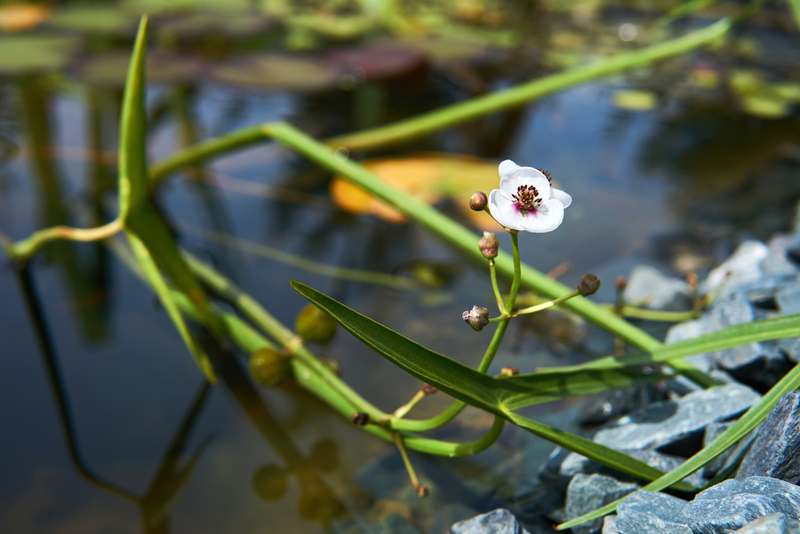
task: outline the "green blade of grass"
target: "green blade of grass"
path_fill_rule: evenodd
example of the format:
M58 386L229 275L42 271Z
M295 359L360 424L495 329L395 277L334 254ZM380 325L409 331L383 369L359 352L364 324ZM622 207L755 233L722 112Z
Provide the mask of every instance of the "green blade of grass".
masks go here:
M765 394L759 402L754 405L732 426L719 436L708 446L682 464L674 470L646 485L642 489L648 491L658 491L670 487L676 487L675 483L690 475L734 445L751 431L761 424L783 395L800 388L800 364L796 366ZM603 507L558 526L558 530L565 530L611 513L625 499L620 499Z

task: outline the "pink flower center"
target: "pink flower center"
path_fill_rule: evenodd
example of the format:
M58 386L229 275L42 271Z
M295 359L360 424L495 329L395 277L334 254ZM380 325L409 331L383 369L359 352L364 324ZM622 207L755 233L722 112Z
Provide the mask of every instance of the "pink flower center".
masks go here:
M515 201L515 206L526 215L528 212L537 210L543 201L543 199L539 197L539 192L534 186L530 185L529 186L523 185L518 187L516 194L512 196Z

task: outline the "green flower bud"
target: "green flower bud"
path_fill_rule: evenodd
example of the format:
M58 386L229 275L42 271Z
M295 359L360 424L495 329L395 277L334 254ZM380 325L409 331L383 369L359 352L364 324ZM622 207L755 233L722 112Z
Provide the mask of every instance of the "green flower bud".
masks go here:
M336 322L332 319L324 312L311 303L301 310L296 319L295 328L297 332L304 340L320 344L326 344L333 338L336 332Z
M494 259L498 254L499 242L495 234L490 232L484 232L483 237L479 241L478 246L483 256L488 259Z
M579 283L577 289L583 297L594 294L600 287L601 283L599 279L596 275L592 274L584 274Z
M266 465L257 470L253 478L253 487L257 495L264 501L274 501L280 499L287 489L287 476L285 470L273 465Z
M476 306L473 306L473 309L462 312L462 319L466 322L476 331L481 331L485 326L489 324L488 309Z
M488 197L483 191L477 191L471 195L469 204L471 209L474 211L481 211L485 210L488 204Z
M267 348L262 348L251 354L250 361L250 372L252 377L258 384L266 386L272 386L276 385L289 376L290 370L287 360L280 353L273 349Z

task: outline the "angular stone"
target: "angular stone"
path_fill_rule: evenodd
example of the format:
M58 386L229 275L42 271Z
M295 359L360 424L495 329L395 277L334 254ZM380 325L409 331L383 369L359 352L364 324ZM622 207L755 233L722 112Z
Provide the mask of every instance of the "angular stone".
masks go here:
M661 519L666 522L675 523L687 523L682 514L683 510L688 503L681 499L662 493L640 490L630 495L621 503L617 507L618 521L631 513L640 513L650 515Z
M565 455L559 468L560 475L570 479L579 473L588 474L601 474L611 476L622 481L638 481L638 479L622 473L577 454ZM686 459L669 455L651 449L639 450L628 450L622 449L621 451L666 473L679 467ZM701 473L694 473L685 480L690 483L698 485L704 484L706 480Z
M603 525L601 530L601 534L618 534L616 527L616 523L618 516L615 514L604 516L603 521Z
M799 363L800 361L800 338L786 338L784 339L778 340L777 345L778 349L782 351L792 362Z
M743 460L737 476L737 480L743 480L753 476L763 476L775 478L795 484L800 480L800 393L795 391L785 394L772 410L767 418L758 431L755 443Z
M738 461L746 452L750 447L756 435L753 430L745 436L734 446L730 448L704 466L702 473L705 478L709 479L718 473L721 469L730 467L732 463ZM703 442L703 448L708 447L712 442L729 428L737 422L735 421L712 423L706 427Z
M684 523L678 523L667 521L651 514L641 512L629 511L624 517L620 517L616 522L616 528L617 534L692 534L691 528Z
M695 500L686 505L682 513L688 524L695 534L726 534L741 527L758 518L780 511L768 496L749 493L739 493L719 498L700 498L701 492Z
M719 266L711 271L700 287L700 292L706 294L718 291L721 294L725 294L727 289L762 278L762 272L759 265L769 254L769 249L763 242L749 240L740 244L731 256Z
M632 270L628 278L624 293L625 301L635 305L641 304L645 307L650 309L679 311L691 309L691 295L689 286L685 281L675 278L665 276L658 270L653 267L643 265L639 265Z
M754 476L747 479L742 483L741 490L744 493L756 494L765 496L771 499L774 505L789 518L793 520L800 520L800 487L785 481L769 477Z
M775 298L777 306L781 313L781 314L788 315L800 313L800 288L794 287L786 288L778 292Z
M528 531L520 526L515 516L509 511L505 509L498 509L491 512L473 517L473 518L457 522L450 528L450 534L529 534Z
M780 513L774 513L760 518L747 524L740 529L735 531L733 534L787 534L786 521L784 514Z
M704 427L713 422L732 418L746 410L760 399L760 395L747 386L736 384L729 384L688 394L677 401L656 403L622 418L598 431L593 438L595 442L618 449L638 449L657 448L680 440L701 431Z
M566 514L567 520L571 520L605 505L633 492L639 487L633 483L624 483L610 477L596 474L591 475L577 474L568 485L566 501ZM572 528L573 534L593 534L599 532L603 522L602 517L595 520Z

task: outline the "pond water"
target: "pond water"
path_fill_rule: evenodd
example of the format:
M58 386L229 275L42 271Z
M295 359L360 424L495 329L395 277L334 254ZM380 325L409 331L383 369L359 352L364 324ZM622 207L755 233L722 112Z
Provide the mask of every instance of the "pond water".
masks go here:
M261 389L249 383L245 355L230 358L219 387L207 388L174 327L150 290L105 245L60 243L47 246L24 271L6 263L0 271L0 352L6 371L0 377L0 532L336 532L344 517L363 527L393 511L409 517L421 531L441 532L459 513L435 521L429 504L409 504L379 490L385 484L375 463L393 447L363 432L299 388ZM612 302L612 280L642 262L676 275L712 266L745 237L763 239L789 227L800 192L800 119L790 98L771 112L746 101L778 84L791 89L800 79L795 50L800 41L796 31L776 22L783 13L764 13L714 52L696 52L623 77L587 84L382 153L394 156L441 152L477 156L495 164L505 158L548 170L575 200L555 233L521 236L522 260L545 273L568 261L571 267L560 279L572 286L584 272L596 272L606 284L595 300ZM199 169L173 175L154 198L182 245L235 281L288 326L306 302L289 287L289 279L301 280L431 348L472 366L480 361L484 340L460 321L461 310L492 301L488 273L418 227L343 212L328 196L329 174L276 145L263 144L221 157ZM515 47L494 47L489 54L428 61L409 76L362 80L358 70L343 86L313 90L277 90L224 83L203 68L174 82L155 82L149 87L149 159L156 162L179 150L187 140L206 138L260 122L285 119L318 139L386 123L552 72L562 64L594 58L596 47L629 46L616 35L623 22L647 26L661 13L642 8L594 7L587 22L583 5L554 8L505 19L504 28L526 28ZM0 232L16 240L53 223L93 226L113 218L118 85L81 74L93 56L90 47L62 69L6 72L0 86ZM607 337L556 316L557 324L516 324L490 372L512 364L527 372L538 366L580 362L609 348ZM332 343L314 353L339 361L344 379L384 411L407 402L421 384L340 331ZM459 478L468 479L522 444L540 448L542 461L550 447L509 428L492 450L467 460L434 460L412 455L423 476L435 479L442 492L433 502L457 502ZM323 264L436 279L435 287L409 290L328 277L259 255L226 234ZM473 440L490 425L490 417L468 410L463 418L435 434L443 439ZM578 403L528 408L529 416L565 427ZM420 418L438 413L449 401L440 393L418 408ZM263 480L276 469L286 473L286 493L264 487ZM438 206L470 225L455 203L466 203L471 190ZM233 65L243 52L227 50L225 62ZM124 52L130 33L112 42ZM702 17L686 22L685 28L708 24ZM387 477L386 487L411 486Z

